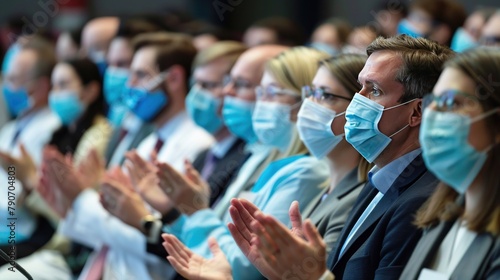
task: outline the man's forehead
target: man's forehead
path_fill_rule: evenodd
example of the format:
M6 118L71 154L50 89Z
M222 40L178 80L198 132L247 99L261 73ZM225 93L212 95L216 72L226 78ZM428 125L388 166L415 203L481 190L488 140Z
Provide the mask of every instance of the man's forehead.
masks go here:
M359 80L362 81L366 80L387 78L394 77L390 80L394 80L396 74L402 63L401 56L397 53L393 51L376 51L369 56L362 70L359 75Z

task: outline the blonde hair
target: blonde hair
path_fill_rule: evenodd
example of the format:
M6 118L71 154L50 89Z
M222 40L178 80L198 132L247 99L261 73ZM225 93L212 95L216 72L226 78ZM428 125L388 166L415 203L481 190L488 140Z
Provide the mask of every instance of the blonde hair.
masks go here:
M223 58L230 62L230 69L232 67L242 53L246 51L247 49L245 45L239 42L235 41L220 41L215 43L211 46L199 52L196 56L193 63L193 69L202 66L206 65L218 59Z
M301 90L303 86L310 85L318 69L319 63L322 59L323 60L330 56L323 52L307 47L295 47L281 53L277 56L266 63L265 70L269 72L284 88L293 90L297 93L297 97L301 98ZM294 130L290 145L289 146L286 151L277 156L278 158L282 158L298 154L304 154L308 152L307 149L300 139L296 130Z

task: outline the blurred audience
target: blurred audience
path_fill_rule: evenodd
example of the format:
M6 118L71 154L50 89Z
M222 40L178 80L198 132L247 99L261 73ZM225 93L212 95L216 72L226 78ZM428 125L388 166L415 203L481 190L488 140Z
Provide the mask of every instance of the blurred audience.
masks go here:
M242 42L249 47L266 44L276 44L286 46L296 46L304 44L305 40L305 36L300 26L291 20L286 18L278 17L270 17L272 18L267 18L257 21L247 28L243 36Z
M351 32L351 28L350 24L346 21L342 19L338 18L332 18L325 21L313 31L311 38L310 46L317 49L325 52L333 56L334 55L340 53L342 49L347 42L349 35Z

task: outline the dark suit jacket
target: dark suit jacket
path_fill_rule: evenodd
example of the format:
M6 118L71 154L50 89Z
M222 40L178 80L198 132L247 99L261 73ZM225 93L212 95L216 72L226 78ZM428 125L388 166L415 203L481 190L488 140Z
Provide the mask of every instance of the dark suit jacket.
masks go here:
M415 213L433 192L438 181L425 167L422 157L418 156L398 177L357 231L346 248L342 256L338 257L342 246L356 222L378 192L369 182L365 185L342 231L338 242L329 257L328 266L337 279L398 279L421 235L421 231L416 228L413 224Z
M114 153L120 142L121 127L119 127L114 129L112 135L108 144L106 148L105 155L106 165L108 165L113 156ZM141 142L145 138L154 131L154 126L147 123L143 123L141 127L135 136L133 140L127 149L127 151L131 150L137 147ZM120 163L121 164L125 161L125 156L124 154Z
M365 182L358 182L358 169L356 168L346 175L346 177L332 190L322 202L321 199L328 190L330 188L325 188L316 198L312 200L302 213L303 219L309 218L316 227L326 243L327 247L327 253L329 253L336 242L358 196Z
M458 264L450 279L500 279L500 237L495 237L488 233L480 233L474 240ZM443 222L427 231L420 240L402 274L400 279L418 279L420 273L423 268L430 266L442 242L453 225L455 220Z
M240 139L237 140L226 153L224 157L218 160L212 173L207 180L211 188L210 207L218 200L218 198L223 196L227 188L232 181L235 174L243 163L248 157L248 153L245 152L245 147L246 143ZM200 174L203 169L206 157L209 150L205 150L199 154L193 163L193 166Z

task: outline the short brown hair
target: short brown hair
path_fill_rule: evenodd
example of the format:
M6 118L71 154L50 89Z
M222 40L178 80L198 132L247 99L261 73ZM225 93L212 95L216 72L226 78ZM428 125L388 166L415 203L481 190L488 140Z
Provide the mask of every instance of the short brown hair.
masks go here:
M475 49L461 54L447 62L445 66L460 70L474 81L476 85L475 95L484 112L500 107L500 86L493 81L500 70L500 52L492 49ZM481 208L475 209L471 216L464 217L469 229L478 232L486 231L498 236L500 232L500 177L496 174L500 168L500 145L495 145L488 153L488 158L484 165L486 172L481 183L484 190L479 196ZM446 221L457 217L464 211L462 201L456 201L458 193L442 182L435 192L417 214L416 224L421 227L426 227L435 224L441 220ZM493 142L496 135L500 135L500 116L496 114L485 119L492 133Z
M370 44L367 48L367 52L368 56L377 51L395 51L401 58L404 63L397 73L396 80L403 84L405 92L400 102L405 102L417 98L421 98L426 94L431 92L441 73L445 61L454 56L454 52L447 47L423 38L415 38L405 35L400 35L388 38L379 37Z
M197 51L193 44L190 36L177 33L161 32L155 32L153 33L149 33L138 35L133 39L132 44L135 52L145 47L154 47L156 51L156 60L159 71L164 71L166 70L174 65L179 65L185 70L186 80L186 85L188 85L192 64Z
M32 72L33 78L46 77L50 79L53 70L56 64L56 58L54 49L54 45L49 41L39 36L35 35L26 39L22 44L22 50L30 50L35 52L37 56L37 60L35 64L34 68Z

